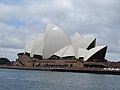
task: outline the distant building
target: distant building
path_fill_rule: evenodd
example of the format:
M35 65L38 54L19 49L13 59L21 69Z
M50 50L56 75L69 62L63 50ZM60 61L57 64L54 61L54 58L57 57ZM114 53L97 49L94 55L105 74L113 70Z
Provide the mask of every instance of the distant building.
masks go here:
M101 62L105 61L105 58L107 47L106 45L102 46L96 46L96 38L95 36L89 37L84 37L80 35L80 34L76 32L72 38L70 41L70 39L64 31L63 29L56 25L51 23L48 23L45 33L41 33L33 40L31 40L27 41L27 42L24 49L24 53L18 53L17 65L34 66L57 67L68 67L66 66L73 67L82 67L82 62L86 61L93 62ZM34 62L36 63L33 63Z

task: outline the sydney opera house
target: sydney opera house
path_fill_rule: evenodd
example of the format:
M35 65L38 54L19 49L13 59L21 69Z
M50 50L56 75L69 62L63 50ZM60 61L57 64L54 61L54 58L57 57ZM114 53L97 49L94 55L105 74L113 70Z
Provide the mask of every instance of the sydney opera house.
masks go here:
M68 36L63 29L56 25L51 23L48 23L46 28L45 33L42 33L38 34L34 40L31 40L27 41L25 46L24 51L23 53L18 53L18 58L16 61L16 65L21 66L31 66L46 67L50 67L54 68L59 67L69 67L80 68L82 67L84 62L105 62L106 60L105 58L107 47L106 45L102 46L96 46L96 37L94 36L85 37L76 32L71 39Z

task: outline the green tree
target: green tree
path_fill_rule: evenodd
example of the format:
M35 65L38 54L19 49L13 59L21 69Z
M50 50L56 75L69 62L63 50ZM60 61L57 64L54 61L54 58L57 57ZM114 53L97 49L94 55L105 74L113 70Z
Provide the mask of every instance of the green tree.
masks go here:
M0 58L0 65L5 65L6 63L6 65L10 63L10 60L6 58Z

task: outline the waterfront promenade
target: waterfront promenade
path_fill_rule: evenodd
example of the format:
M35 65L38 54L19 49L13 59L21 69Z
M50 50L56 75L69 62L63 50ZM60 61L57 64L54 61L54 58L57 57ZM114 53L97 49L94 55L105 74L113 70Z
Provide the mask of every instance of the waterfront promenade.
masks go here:
M52 68L38 67L32 67L18 66L9 66L1 65L0 68L3 69L12 69L25 70L34 70L45 71L49 71L62 72L72 72L83 73L87 73L100 74L109 74L120 75L120 70L119 69L115 69L111 68L112 69L108 68L81 68L77 69L73 68Z

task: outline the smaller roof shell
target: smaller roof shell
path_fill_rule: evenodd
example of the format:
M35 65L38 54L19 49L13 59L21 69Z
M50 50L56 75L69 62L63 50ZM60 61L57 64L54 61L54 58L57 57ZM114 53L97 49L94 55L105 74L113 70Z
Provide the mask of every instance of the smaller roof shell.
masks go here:
M77 59L80 57L85 57L86 53L88 53L88 50L87 50L83 48L79 48L78 50Z
M85 54L84 60L86 61L87 60L93 55L102 49L108 46L97 46L94 48L90 49L86 55Z
M44 34L42 33L40 33L35 40L34 43L30 56L33 57L35 55L33 54L40 55L42 56L43 55L44 41Z
M74 47L71 45L69 45L69 46L62 56L62 57L75 56L75 54Z
M80 40L79 39L80 47L81 48L85 48L86 50L89 46L96 38L97 37L93 36L91 37L86 37Z
M28 42L27 40L24 50L24 52L31 53L34 43L35 40L29 40Z
M81 45L80 40L84 38L80 35L80 34L76 32L73 37L71 41L72 44L74 48L75 52L75 56L77 57L78 49Z
M69 47L69 45L66 46L55 53L54 55L61 57L62 57L62 56Z

